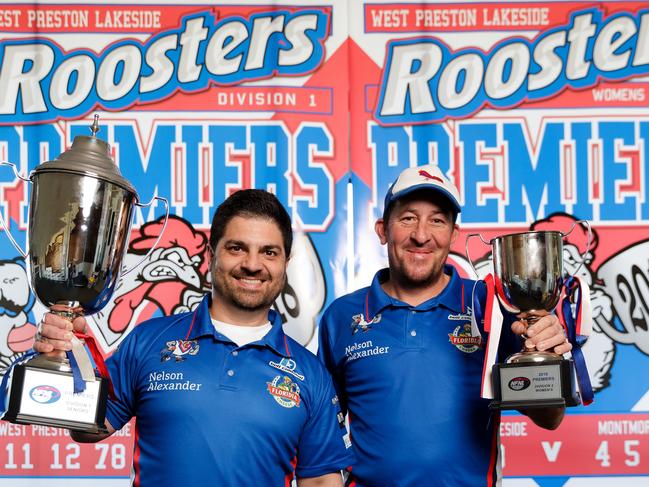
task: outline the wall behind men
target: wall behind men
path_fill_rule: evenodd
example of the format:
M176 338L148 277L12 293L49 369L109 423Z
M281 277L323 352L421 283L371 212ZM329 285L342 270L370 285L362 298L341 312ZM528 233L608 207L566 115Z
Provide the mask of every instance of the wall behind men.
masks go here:
M475 276L463 249L466 234L480 232L488 239L505 232L552 228L568 232L577 218L590 220L596 240L588 250L586 233L579 225L565 240L566 266L590 281L595 331L584 349L596 394L593 406L572 408L560 430L551 433L539 430L519 415L507 415L501 428L508 485L636 485L649 477L649 377L639 372L649 365L649 292L647 171L649 127L646 111L649 64L649 17L642 2L547 2L491 3L286 1L280 5L249 1L230 2L224 7L200 0L189 5L164 1L119 4L5 3L0 9L0 159L15 162L24 175L67 149L76 135L86 135L94 112L100 114L100 136L111 144L113 157L144 203L157 195L169 199L172 215L160 245L137 270L122 279L110 304L89 321L104 354L110 354L133 327L148 317L191 310L209 287L205 242L212 212L233 190L254 187L272 190L292 214L296 238L287 287L276 303L288 333L314 351L318 315L336 296L367 283L386 258L372 230L389 183L408 164L438 163L459 188L463 205L460 238L451 258L464 275ZM0 423L0 476L7 485L38 485L57 481L126 486L131 462L132 426L99 445L77 445L62 430ZM29 348L44 306L29 293L26 266L5 235L1 235L0 372ZM0 165L0 205L13 236L25 248L30 187ZM156 203L150 210L137 210L124 266L133 267L152 247L165 211ZM489 270L489 250L474 239L470 250L480 276ZM588 265L577 269L580 255L587 255Z

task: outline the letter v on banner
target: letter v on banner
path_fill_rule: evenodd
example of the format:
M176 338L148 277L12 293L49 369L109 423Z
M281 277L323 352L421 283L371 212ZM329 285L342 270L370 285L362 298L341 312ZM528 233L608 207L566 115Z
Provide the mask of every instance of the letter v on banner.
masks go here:
M546 457L548 461L552 463L556 462L562 445L562 441L555 441L551 443L547 441L542 441L541 444L544 451Z
M486 275L485 281L487 288L487 296L485 308L484 327L488 335L482 378L481 397L488 399L494 399L492 380L492 370L496 360L502 327L503 317L495 292L495 280L493 274Z

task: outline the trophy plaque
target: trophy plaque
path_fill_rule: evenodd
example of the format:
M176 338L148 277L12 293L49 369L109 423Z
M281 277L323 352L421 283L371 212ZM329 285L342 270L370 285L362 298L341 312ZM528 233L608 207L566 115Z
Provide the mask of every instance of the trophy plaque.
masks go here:
M94 314L107 304L115 288L128 242L134 206L146 207L154 203L140 204L135 189L122 175L110 155L110 145L95 136L100 126L96 115L89 136L77 136L69 149L52 161L42 163L26 178L19 175L14 165L9 163L18 177L33 184L29 205L28 252L23 252L10 235L7 226L2 223L11 241L27 261L31 288L37 298L53 312L72 320L76 316ZM11 372L8 407L2 419L15 423L45 425L92 433L105 432L105 413L110 381L106 372L98 374L91 363L82 340L90 346L93 338L83 335L73 339L73 354L68 353L69 360L56 354L41 354L25 362L16 364ZM103 360L98 352L93 354L97 367L102 370ZM168 219L168 204L164 198L154 197L164 203ZM135 267L149 257L148 253Z

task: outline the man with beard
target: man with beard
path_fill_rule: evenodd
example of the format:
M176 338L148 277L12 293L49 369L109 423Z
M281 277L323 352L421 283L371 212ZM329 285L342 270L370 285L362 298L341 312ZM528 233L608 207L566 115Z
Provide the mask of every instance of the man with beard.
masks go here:
M195 312L148 320L136 327L107 361L115 393L107 408L107 434L70 433L77 442L95 442L107 437L136 417L136 435L133 466L134 485L287 485L295 475L299 487L343 485L340 470L351 464L352 455L331 378L315 356L284 334L280 318L270 307L284 286L292 241L291 223L287 213L275 196L262 190L243 190L235 193L219 206L213 218L210 235L212 292L205 297ZM34 347L38 352L55 353L71 349L72 330L85 330L85 320L79 317L71 323L53 314L47 314L41 327L41 338Z
M499 412L489 412L489 401L480 397L486 331L478 318L481 336L471 334L474 288L484 310L485 284L462 278L446 261L451 246L458 236L457 215L460 211L458 192L435 164L404 169L386 195L383 217L376 222L375 229L381 243L387 246L389 267L378 272L370 286L337 299L325 312L320 323L319 354L333 376L343 409L347 413L357 461L350 473L350 486L417 486L428 485L461 486L498 485L500 477ZM526 331L526 345L563 354L572 349L556 316L544 316ZM507 317L513 333L504 333L500 343L500 358L520 350L524 324ZM563 417L564 408L524 410L536 424L549 429L557 428Z

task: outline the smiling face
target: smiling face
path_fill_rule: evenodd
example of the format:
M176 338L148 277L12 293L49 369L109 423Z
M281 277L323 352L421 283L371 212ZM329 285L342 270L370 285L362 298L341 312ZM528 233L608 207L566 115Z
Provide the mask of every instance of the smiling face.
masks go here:
M261 217L235 216L227 224L223 235L217 242L211 266L211 272L213 280L213 290L212 315L215 319L238 325L258 325L266 322L268 310L285 284L287 261L282 234L278 226L273 220Z
M453 215L418 191L395 202L386 221L379 219L376 225L376 231L382 244L387 244L391 286L398 289L407 289L423 291L428 290L432 291L433 295L440 291L446 283L444 271L444 265L452 244L458 236L458 230L453 221Z

